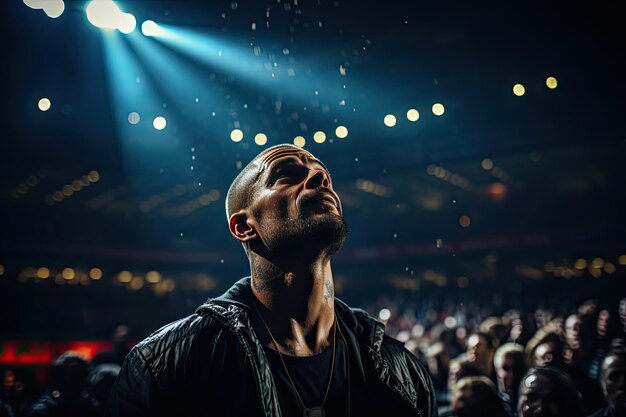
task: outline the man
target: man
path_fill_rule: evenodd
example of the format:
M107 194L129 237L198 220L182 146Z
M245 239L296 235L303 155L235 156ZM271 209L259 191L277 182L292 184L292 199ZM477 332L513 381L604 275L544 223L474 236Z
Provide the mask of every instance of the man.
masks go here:
M496 378L493 363L493 358L495 350L492 337L490 334L481 332L470 334L467 344L467 356L469 361L474 363L494 382L496 382Z
M91 362L92 366L96 367L102 364L112 364L121 365L130 350L129 345L129 327L123 324L121 324L115 327L112 337L113 345L113 349L110 351L102 351L94 356Z
M572 381L567 374L557 368L549 367L544 368L531 368L522 379L520 386L518 409L518 417L581 417L583 416L576 389Z
M509 417L498 397L493 382L484 376L475 376L460 379L455 386L452 397L452 411L451 415L455 417Z
M565 341L567 346L566 355L566 360L569 365L580 369L587 373L595 350L594 341L595 319L588 315L571 314L565 321Z
M436 416L434 390L428 374L412 355L398 342L384 334L384 327L362 311L351 309L334 297L331 256L341 248L347 233L341 206L326 166L307 151L292 145L279 145L267 149L252 160L232 183L225 200L230 234L242 244L249 260L251 277L242 279L223 295L202 305L195 314L162 328L135 347L127 357L108 404L107 415L112 416L312 416L376 416L390 413L397 416Z
M602 377L602 386L608 405L590 416L591 417L626 417L626 351L622 350L615 350L608 353L602 363L601 371Z
M73 351L67 351L58 357L52 364L50 385L49 390L38 398L27 413L27 417L99 417L101 412L93 398L87 391L87 379L89 371L89 364L82 355Z
M521 345L513 343L506 343L498 348L494 356L494 365L497 377L497 391L498 395L505 405L508 414L512 416L517 404L517 399L519 384L526 371L525 358L523 347Z
M601 408L604 404L604 398L598 384L587 375L584 371L579 368L569 365L564 362L564 342L555 333L549 333L539 341L537 346L531 352L531 357L533 358L534 366L538 368L552 367L557 368L565 372L573 382L579 395L582 409L584 415L590 414Z

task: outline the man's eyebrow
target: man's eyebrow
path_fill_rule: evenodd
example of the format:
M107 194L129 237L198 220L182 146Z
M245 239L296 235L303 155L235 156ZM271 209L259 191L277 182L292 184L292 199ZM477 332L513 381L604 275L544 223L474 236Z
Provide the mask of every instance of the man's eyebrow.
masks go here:
M269 175L273 174L278 170L288 165L299 165L303 162L301 158L296 155L286 155L273 161L267 166L267 171ZM326 166L319 160L315 158L307 157L306 162L312 163L318 165L326 171L330 176L330 174Z

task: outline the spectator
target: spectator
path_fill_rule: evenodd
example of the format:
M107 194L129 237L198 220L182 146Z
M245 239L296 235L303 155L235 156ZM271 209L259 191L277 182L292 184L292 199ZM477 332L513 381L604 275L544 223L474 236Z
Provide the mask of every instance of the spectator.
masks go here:
M483 333L487 333L491 336L492 342L494 349L496 349L507 341L509 335L510 329L506 327L503 323L502 319L498 317L489 317L480 324L479 330Z
M626 417L626 351L622 350L615 350L608 353L602 363L601 376L602 374L602 387L608 403L609 404L589 417Z
M76 352L67 351L56 359L52 366L51 377L51 385L49 391L42 395L32 406L28 414L31 417L96 417L100 415L96 405L85 391L89 366L86 360Z
M452 397L452 415L456 417L508 417L496 393L494 385L487 377L481 376L461 378L455 386Z
M130 350L129 343L129 328L125 325L118 325L115 329L112 337L113 345L113 351L103 351L94 356L92 360L92 364L94 367L106 363L121 365Z
M481 370L487 376L494 381L496 380L493 364L494 347L493 340L490 334L481 332L472 334L468 339L467 350L467 357L470 362L474 362Z
M520 382L526 370L524 351L522 346L514 343L506 343L497 350L494 357L494 365L497 377L497 391L498 395L504 403L509 415L513 415L513 411L517 407L518 391Z
M98 409L103 413L106 407L106 404L114 383L120 371L121 367L117 364L105 363L98 366L92 369L88 377L88 391L91 395Z
M21 416L28 410L30 403L26 393L25 385L18 377L13 370L9 369L4 372L3 377L2 391L0 393L0 399L5 407L6 410L7 406L15 416Z
M595 330L596 326L595 319L590 315L582 315L572 314L565 320L565 339L567 347L565 355L566 361L569 365L579 368L587 374L593 357L595 341Z
M550 334L543 339L536 347L533 352L532 360L533 366L540 367L544 367L551 366L563 369L564 365L563 352L564 348L564 344L558 336L554 334Z
M567 374L557 368L551 367L544 368L531 368L523 378L520 387L518 407L518 417L581 417L583 416L576 389L572 381Z

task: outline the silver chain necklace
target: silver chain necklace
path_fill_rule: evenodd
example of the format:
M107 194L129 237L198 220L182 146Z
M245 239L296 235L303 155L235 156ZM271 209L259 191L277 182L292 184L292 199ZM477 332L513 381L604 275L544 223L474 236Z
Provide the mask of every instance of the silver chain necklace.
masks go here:
M325 417L324 405L330 389L334 372L336 347L337 321L335 316L333 323L333 344L331 368L328 382L321 406L307 407L304 403L292 379L282 356L280 352L278 344L261 314L255 303L253 304L272 341L292 388L296 395L303 409L303 417Z

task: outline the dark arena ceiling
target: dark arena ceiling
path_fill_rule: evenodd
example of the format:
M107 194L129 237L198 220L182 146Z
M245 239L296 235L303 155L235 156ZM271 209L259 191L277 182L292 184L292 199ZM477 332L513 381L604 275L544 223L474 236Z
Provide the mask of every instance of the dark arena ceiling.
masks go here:
M63 14L54 19L20 1L3 4L9 35L2 44L3 133L0 142L0 285L4 305L13 293L27 300L29 291L41 291L31 302L72 283L90 283L112 299L120 291L156 294L191 293L194 303L248 272L242 247L228 235L223 199L233 178L252 157L270 145L304 139L304 147L328 164L344 207L350 233L344 249L335 257L335 274L346 290L367 298L389 289L456 292L471 288L558 289L570 285L610 292L626 277L625 201L624 60L623 12L612 2L576 5L572 2L477 2L275 0L271 1L118 1L119 9L134 15L138 26L129 34L92 26L86 12L89 2L65 1ZM159 29L151 36L142 35L141 24L152 19ZM435 116L436 104L443 105L443 114Z

